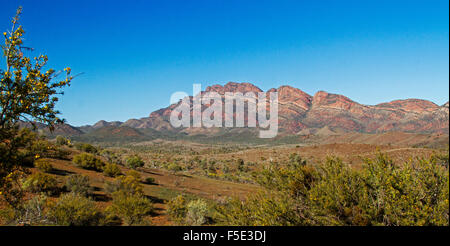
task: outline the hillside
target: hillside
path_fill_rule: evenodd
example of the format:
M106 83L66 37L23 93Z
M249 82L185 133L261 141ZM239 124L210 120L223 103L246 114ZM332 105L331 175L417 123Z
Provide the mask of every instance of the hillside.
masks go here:
M299 89L289 86L269 89L267 92L278 92L279 102L279 131L278 138L285 138L301 140L306 136L316 137L323 136L343 135L351 133L370 134L389 133L432 134L442 134L449 136L449 111L448 102L441 106L427 100L415 99L396 100L375 105L364 105L354 101L345 96L321 91L312 96ZM151 140L156 138L189 139L207 139L223 137L230 141L237 140L243 135L257 141L257 130L249 128L175 128L171 126L169 119L172 111L180 102L153 112L147 117L139 119L131 119L125 122L116 121L112 122L100 121L91 126L73 127L68 125L58 126L53 135L65 135L87 140L102 141L106 140L141 141ZM208 86L204 92L218 92L222 97L223 102L225 92L240 92L244 93L251 92L258 93L263 91L253 84L229 82L223 86L219 85ZM244 124L247 125L247 117Z

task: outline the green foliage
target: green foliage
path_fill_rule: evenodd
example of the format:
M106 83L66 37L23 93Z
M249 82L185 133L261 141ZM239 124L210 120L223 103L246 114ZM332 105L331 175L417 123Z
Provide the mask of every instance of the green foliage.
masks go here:
M167 213L173 222L181 223L183 222L187 212L187 203L185 199L182 195L178 195L178 196L174 198L167 203Z
M127 193L123 191L117 191L112 194L113 199L111 206L107 208L107 211L119 217L128 225L140 225L145 224L144 217L153 210L153 204L146 198L140 194L133 194Z
M135 169L141 167L143 167L145 163L139 156L136 155L128 157L126 161L126 165L130 168Z
M80 153L82 154L75 155L73 159L73 163L80 167L84 169L99 171L102 171L103 169L104 164L100 159L96 157L92 154L86 153Z
M34 196L30 199L24 202L18 207L10 207L12 206L3 207L0 211L0 218L2 218L5 225L46 225L51 223L48 219L47 215L48 209L48 200L46 196L41 193L41 194Z
M35 172L37 173L32 174L27 178L23 184L23 188L26 190L36 193L40 192L44 192L49 194L53 194L57 192L58 191L57 180L52 176L51 175L39 172Z
M104 175L108 176L109 177L116 177L120 175L121 175L121 171L118 165L111 163L106 163L104 167L103 166L103 171Z
M21 6L17 11L16 16L13 18L11 31L3 33L4 39L4 45L1 45L2 52L6 62L6 70L0 69L0 129L7 129L13 127L19 120L43 122L52 126L57 122L63 122L56 116L60 113L55 109L55 105L59 98L55 95L62 94L61 88L69 85L72 79L70 68L64 69L65 79L58 81L55 80L59 73L53 69L42 71L46 65L48 60L47 56L43 55L33 58L27 57L23 51L27 49L23 44L23 34L25 33L23 27L19 24L19 20L22 10Z
M118 165L123 165L122 158L120 154L113 151L111 150L105 149L101 151L100 154L102 157L106 158L107 161L111 163L120 164Z
M217 219L227 225L390 225L449 225L449 176L448 169L444 166L439 164L438 159L432 157L430 160L420 159L399 165L395 164L383 154L379 154L375 159L367 159L362 170L352 168L337 158L329 158L323 163L315 166L309 165L303 161L292 160L286 165L273 165L267 168L258 175L258 182L267 189L252 196L245 201L233 199L222 205L217 206Z
M70 142L69 140L62 136L58 135L56 138L56 144L60 146L68 145Z
M46 225L51 224L51 220L50 222L47 215L48 213L48 198L44 194L40 194L31 198L31 199L27 201L21 209L16 210L16 214L15 223L23 225Z
M105 186L105 191L110 194L112 194L118 191L122 191L126 193L127 194L138 194L143 195L143 188L140 179L139 174L131 171L132 172L128 172L126 176L120 176L115 178L112 182L106 181Z
M170 163L167 167L168 170L175 173L181 171L182 169L183 168L175 163Z
M90 144L86 143L75 143L74 147L80 151L87 152L87 153L96 154L98 151L98 149L94 146Z
M12 21L11 31L3 33L4 41L1 46L3 58L6 64L0 68L0 190L1 198L14 210L23 208L23 201L24 193L21 187L23 186L32 191L43 191L52 193L56 187L56 182L52 177L45 174L33 174L22 185L21 180L25 172L24 168L32 166L36 155L42 154L37 151L39 144L45 144L45 147L51 147L41 139L34 133L27 129L19 129L19 123L28 122L34 127L36 122L40 122L49 126L50 130L54 130L54 124L64 122L58 117L59 111L54 109L59 96L63 93L61 89L69 85L72 79L70 67L58 72L53 69L44 70L48 60L46 55L30 58L23 52L31 49L24 46L23 41L24 29L18 22L23 8L19 7L15 16ZM58 157L64 156L65 152L47 148L44 154L51 153ZM57 81L57 76L62 73L66 75L65 79Z
M237 163L237 170L241 172L244 172L245 170L245 163L243 159L238 159L236 165Z
M49 215L52 220L58 225L69 226L92 226L99 225L102 220L102 215L96 206L95 202L79 194L73 193L68 193L61 196L51 210Z
M60 148L45 139L39 139L39 138L34 141L33 141L29 147L24 150L28 151L28 152L33 154L38 158L44 158L42 157L61 159L66 159L70 152Z
M53 167L52 164L45 160L39 159L40 160L36 160L34 164L36 168L43 172L48 173L52 172L53 171Z
M84 175L78 174L74 174L69 176L66 178L65 186L68 191L78 194L82 196L87 196L91 188L90 189L90 184L89 177Z
M152 177L146 177L145 179L145 183L148 184L154 184L155 183L155 179Z
M205 201L198 199L199 200L194 200L188 203L187 207L187 211L185 220L188 225L199 226L199 225L203 225L206 221L206 216L208 212L208 207Z
M17 127L12 129L2 130L0 128L0 183L4 177L5 177L11 172L18 168L26 166L32 166L35 159L35 153L28 151L34 143L38 138L37 134L26 128L18 129Z

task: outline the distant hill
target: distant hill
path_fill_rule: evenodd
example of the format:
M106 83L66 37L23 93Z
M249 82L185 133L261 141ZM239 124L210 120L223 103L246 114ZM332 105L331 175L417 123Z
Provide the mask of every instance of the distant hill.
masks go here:
M417 134L449 134L449 102L441 106L427 100L413 99L398 100L374 105L364 105L356 102L344 96L321 91L312 96L299 89L286 85L278 88L272 88L267 92L278 92L279 102L279 137L302 137L310 135L331 136L351 133L372 134L394 132L399 132ZM131 119L125 122L107 122L102 120L91 126L73 127L68 125L60 126L52 135L59 134L99 140L106 139L146 140L160 137L177 138L203 138L240 139L244 136L257 137L257 130L250 128L173 128L169 121L171 112L180 102L153 112L147 117L139 119ZM219 85L208 86L203 93L212 91L221 94L223 101L225 92L263 92L259 87L249 83L241 83L229 82L223 86Z

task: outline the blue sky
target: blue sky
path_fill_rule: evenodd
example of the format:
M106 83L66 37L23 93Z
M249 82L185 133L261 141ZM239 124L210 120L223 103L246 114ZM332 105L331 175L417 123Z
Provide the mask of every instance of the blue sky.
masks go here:
M345 95L362 104L375 104L396 99L417 98L430 100L440 105L449 101L449 1L370 1L263 1L238 0L180 1L87 1L38 1L2 0L0 11L0 28L2 32L10 28L10 19L19 5L23 6L22 24L25 30L26 45L36 48L32 55L43 53L49 55L49 65L54 68L71 67L74 73L85 73L73 81L58 105L68 123L75 125L92 124L101 119L111 121L145 117L155 110L168 105L172 93L178 91L192 92L192 83L201 83L203 88L213 84L224 84L229 81L250 82L265 90L287 84L299 88L312 95L321 90Z

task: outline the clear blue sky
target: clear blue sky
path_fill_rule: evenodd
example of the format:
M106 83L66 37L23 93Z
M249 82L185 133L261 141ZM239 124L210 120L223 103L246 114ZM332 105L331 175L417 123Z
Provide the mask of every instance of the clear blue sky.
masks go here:
M49 56L51 66L55 68L71 67L75 73L85 72L75 80L58 105L69 123L75 125L92 124L99 120L123 120L148 116L153 111L169 104L170 95L177 90L192 93L192 83L202 83L202 87L218 83L223 84L229 81L254 83L264 90L286 84L299 88L310 94L322 90L345 95L362 104L375 104L401 98L420 98L443 104L449 100L449 1L369 1L279 1L216 0L202 1L107 1L38 1L2 0L0 6L0 31L6 31L18 5L24 7L22 23L26 31L26 44L35 48L34 54L44 53Z

